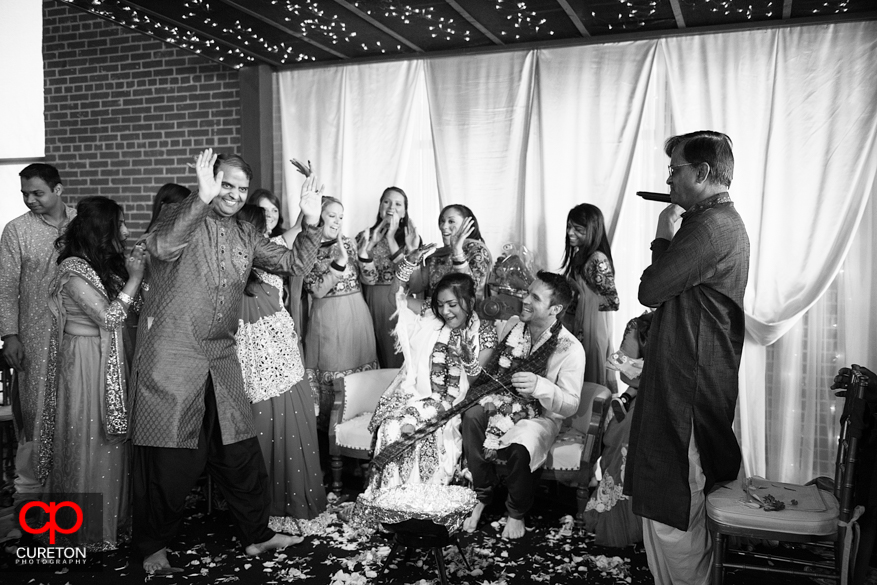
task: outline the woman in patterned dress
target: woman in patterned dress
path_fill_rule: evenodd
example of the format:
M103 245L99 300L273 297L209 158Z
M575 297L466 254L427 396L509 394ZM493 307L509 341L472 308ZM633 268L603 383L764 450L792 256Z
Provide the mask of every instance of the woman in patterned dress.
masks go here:
M362 284L373 284L377 279L374 260L367 256L364 243L359 251L352 240L341 233L344 208L338 199L324 196L321 218L322 230L322 242L314 267L305 278L304 289L310 294L311 302L305 344L307 374L319 397L318 429L322 435L327 434L330 414L334 401L333 379L360 371L376 369L378 365L374 329L371 316L362 294Z
M606 367L606 361L611 351L611 327L610 312L619 310L619 299L615 286L613 261L602 213L598 207L588 204L580 204L570 211L567 218L565 248L562 266L565 276L573 283L577 296L571 308L566 311L563 320L563 325L580 340L586 352L586 362L585 381L597 383L609 387L615 395L617 391L617 383L613 372Z
M601 478L586 506L583 518L586 530L596 535L595 543L602 546L623 547L643 541L642 520L633 513L631 499L623 494L630 429L640 377L632 372L641 373L648 334L654 312L647 312L642 315L631 319L626 326L619 353L625 355L625 362L636 362L636 368L620 369L621 378L629 387L622 397L626 398L624 416L618 416L619 412L613 407L614 417L610 420L604 434L600 461Z
M484 297L487 280L492 264L492 257L481 235L477 219L467 206L459 204L452 204L445 207L440 214L439 225L444 245L427 258L423 266L410 277L410 292L417 294L422 293L424 298L430 298L439 280L448 273L455 272L469 274L475 282L476 297L480 302Z
M379 454L383 447L414 431L442 411L463 400L471 380L464 363L466 359L477 360L478 366L471 373L487 363L497 343L497 335L494 321L480 321L475 311L476 297L475 282L469 274L449 273L438 282L429 301L425 302L406 298L404 288L397 296L399 315L396 331L405 359L399 374L381 398L369 428L376 435L375 454ZM376 489L400 485L429 484L448 485L459 470L462 451L459 414L372 476L365 497L369 498Z
M323 484L311 387L304 370L300 342L293 319L282 305L283 277L254 268L250 274L242 301L238 330L235 337L246 393L252 404L256 432L268 471L272 501L270 509L271 522L282 522L286 519L313 519L325 509L327 501ZM279 221L279 213L265 213L264 205L247 204L242 207L237 216L240 221L248 221L268 237ZM271 238L271 242L290 247L291 243L284 232Z
M114 549L130 530L130 455L127 434L127 381L128 367L122 332L129 313L140 309L139 292L146 265L146 252L139 244L126 260L124 242L128 235L121 205L105 197L87 197L77 204L77 215L57 242L59 269L50 293L49 306L53 319L43 422L41 430L39 475L49 493L70 494L83 511L83 527L64 539L64 544L85 546L96 551ZM88 494L101 494L97 501L88 499Z
M402 355L396 353L392 332L395 325L395 318L392 317L396 309L389 287L393 284L396 266L406 254L416 249L420 244L420 239L408 213L408 198L404 191L397 187L389 187L382 193L376 222L372 227L360 233L357 237L357 243L367 242L367 251L374 260L377 276L376 284L364 286L364 294L371 313L375 330L379 362L382 368L400 367L403 360Z

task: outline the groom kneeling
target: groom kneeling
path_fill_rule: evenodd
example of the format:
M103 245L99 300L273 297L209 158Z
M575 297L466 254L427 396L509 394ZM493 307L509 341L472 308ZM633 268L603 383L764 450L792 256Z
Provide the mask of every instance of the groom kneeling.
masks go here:
M562 275L540 271L528 290L520 317L512 317L505 326L498 352L496 379L509 381L512 388L485 397L462 415L463 450L479 501L463 528L470 532L476 530L482 512L491 501L498 479L495 465L503 463L508 471L506 479L508 520L503 533L503 538L516 539L525 535L524 518L534 501L535 483L534 471L543 464L564 419L577 412L585 370L585 352L580 342L558 321L572 299L572 289Z

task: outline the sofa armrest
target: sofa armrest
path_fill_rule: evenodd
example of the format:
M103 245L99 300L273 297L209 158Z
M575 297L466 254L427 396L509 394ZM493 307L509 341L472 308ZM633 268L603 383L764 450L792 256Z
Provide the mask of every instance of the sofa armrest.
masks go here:
M335 405L332 409L338 412L337 422L343 422L351 419L365 412L374 412L380 398L399 372L399 368L385 368L354 373L334 380L335 398Z

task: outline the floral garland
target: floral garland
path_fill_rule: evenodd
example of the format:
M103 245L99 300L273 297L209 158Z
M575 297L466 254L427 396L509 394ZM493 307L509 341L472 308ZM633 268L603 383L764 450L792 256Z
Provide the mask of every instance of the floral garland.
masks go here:
M491 394L484 397L478 402L489 416L483 448L485 459L492 462L496 459L497 451L503 447L500 440L518 421L535 418L541 415L543 410L540 402L531 396L526 396L513 391ZM531 348L531 338L526 332L526 324L520 321L506 337L500 349L500 355L497 363L499 370L495 375L500 375L511 368L514 363L529 355Z

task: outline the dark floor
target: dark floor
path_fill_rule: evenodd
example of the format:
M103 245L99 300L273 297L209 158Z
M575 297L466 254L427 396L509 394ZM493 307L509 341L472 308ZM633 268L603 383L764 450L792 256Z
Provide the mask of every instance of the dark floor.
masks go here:
M169 557L173 565L184 568L184 572L168 577L147 576L128 546L97 556L103 568L85 570L63 569L43 571L13 566L14 556L7 550L0 555L0 580L4 584L131 584L154 580L159 582L269 584L298 581L334 585L358 585L378 581L377 576L391 549L390 537L357 533L340 520L356 492L348 491L344 501L333 504L327 512L302 526L307 539L301 545L257 558L246 557L234 539L234 528L227 513L216 509L208 515L205 497L193 492L187 518ZM456 547L448 546L442 550L450 582L477 585L509 585L537 583L652 584L642 546L614 549L595 546L591 536L576 528L568 537L560 533L567 515L574 514L574 491L552 483L544 483L529 522L528 534L518 542L500 539L503 506L488 509L482 529L473 534L460 534L459 541L471 568L466 568ZM435 559L426 550L416 552L407 563L397 558L384 578L383 583L422 585L439 583ZM727 585L758 584L780 585L815 582L808 579L728 571ZM358 485L358 478L349 477L345 485ZM0 511L0 522L11 513L9 509Z

